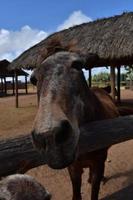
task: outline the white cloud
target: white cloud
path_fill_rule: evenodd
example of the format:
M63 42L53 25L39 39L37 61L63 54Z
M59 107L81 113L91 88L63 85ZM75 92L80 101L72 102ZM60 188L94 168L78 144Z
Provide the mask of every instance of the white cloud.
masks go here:
M0 60L5 59L12 60L22 53L22 52L35 44L39 42L46 37L47 37L48 33L45 32L41 30L33 29L27 25L23 27L18 31L10 31L5 29L1 29L0 32Z
M69 18L65 20L62 24L58 26L57 31L59 31L65 29L66 29L75 25L77 25L87 22L91 21L93 20L89 17L83 14L82 11L75 11L68 17Z
M9 59L7 60L11 61L17 57L23 52L27 49L39 42L48 36L49 33L42 30L34 29L27 25L26 25L19 30L15 31L3 29L0 29L0 60L5 59ZM90 18L82 13L82 11L75 11L60 25L59 25L55 31L58 31L69 27L72 26L86 22L91 21L91 18Z

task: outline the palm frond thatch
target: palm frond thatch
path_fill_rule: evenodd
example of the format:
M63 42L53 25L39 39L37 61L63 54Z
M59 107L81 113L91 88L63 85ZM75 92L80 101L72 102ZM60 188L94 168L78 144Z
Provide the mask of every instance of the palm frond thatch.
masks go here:
M70 28L53 34L48 37L39 43L27 50L11 63L11 67L14 68L24 67L26 68L30 67L33 68L39 66L45 58L55 50L54 46L59 47L55 49L60 49L58 43L55 45L53 41L56 40L60 41L62 49L66 47L68 44L73 43L72 48L78 49L82 52L84 51L89 53L96 54L97 58L94 63L88 63L88 67L99 66L110 66L108 65L116 66L133 64L133 11L128 13L124 13L120 15L91 22L75 26Z
M13 70L15 69L10 69L9 65L10 67L10 62L8 60L4 59L5 60L0 60L0 78L10 77L14 77L16 72L18 76L28 76L29 74L24 71L23 70L19 68L20 69L17 69Z

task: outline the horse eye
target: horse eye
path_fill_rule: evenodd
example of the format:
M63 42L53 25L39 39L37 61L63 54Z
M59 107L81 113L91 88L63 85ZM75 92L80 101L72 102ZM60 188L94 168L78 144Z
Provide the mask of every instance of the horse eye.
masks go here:
M78 60L79 61L74 61L71 66L71 67L76 69L80 71L81 69L82 71L83 63L82 62Z

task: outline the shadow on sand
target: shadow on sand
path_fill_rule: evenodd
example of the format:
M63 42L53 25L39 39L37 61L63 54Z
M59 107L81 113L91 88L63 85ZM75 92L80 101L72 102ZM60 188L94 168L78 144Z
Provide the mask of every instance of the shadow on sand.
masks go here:
M132 200L133 198L133 184L132 184L128 186L110 195L105 197L106 198L99 199L102 200Z
M99 200L133 200L133 170L128 170L130 171L127 171L123 173L119 173L115 174L108 178L108 181L112 179L115 179L121 177L126 177L126 179L123 184L123 188L122 189L117 191L112 194L105 197Z

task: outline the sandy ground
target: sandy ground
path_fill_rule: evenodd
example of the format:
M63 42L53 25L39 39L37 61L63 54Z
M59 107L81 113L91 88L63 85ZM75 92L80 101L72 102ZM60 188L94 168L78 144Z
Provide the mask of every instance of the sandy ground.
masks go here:
M100 196L100 200L133 200L133 140L129 141L115 145L110 148L108 157L112 162L106 162L106 166L105 175L107 177L107 181L105 185L101 185ZM25 134L30 132L32 128L34 118L37 111L37 102L36 95L32 94L33 95L26 95L20 96L20 106L17 110L14 106L15 101L13 97L0 98L0 109L1 113L0 120L0 138L11 137L21 134ZM67 200L71 199L72 195L71 184L68 174L67 169L57 171L51 169L46 166L42 166L28 171L27 173L33 176L47 188L52 194L54 200ZM87 182L88 176L88 169L85 169L83 175L82 194L83 200L87 200L90 199L90 186ZM133 91L123 90L122 93L122 98L127 99L133 104Z

